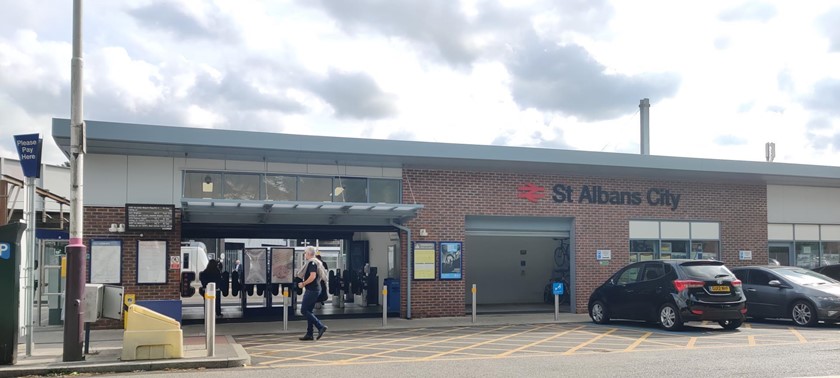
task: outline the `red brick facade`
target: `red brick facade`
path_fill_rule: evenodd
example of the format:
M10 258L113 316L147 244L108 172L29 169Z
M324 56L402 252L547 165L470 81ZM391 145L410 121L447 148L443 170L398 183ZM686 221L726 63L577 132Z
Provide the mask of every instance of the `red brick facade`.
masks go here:
M733 185L720 183L664 181L555 175L403 169L403 202L425 205L418 216L406 225L411 228L413 241L465 241L465 216L545 216L574 218L573 227L576 279L571 288L576 294L575 312L585 313L589 294L613 273L629 262L629 220L646 220L713 221L721 224L720 244L722 260L730 266L767 260L767 194L765 185ZM465 242L462 255L463 281L412 281L412 317L463 316L465 308L465 291L470 289L470 246ZM599 186L608 191L640 192L642 202L636 205L578 203L578 196L583 185ZM647 203L646 194L650 188L661 188L680 195L679 206L673 210L668 206L654 206ZM552 199L552 188L558 183L575 188L574 203L555 203ZM535 202L517 197L517 188L528 183L545 188L545 196ZM406 315L406 299L407 259L403 253L401 294L402 316ZM604 267L593 258L597 249L612 250L612 262ZM752 250L754 260L743 262L738 260L738 250ZM401 233L403 251L407 251L406 234ZM423 238L417 231L422 228L429 233Z
M167 240L167 264L170 256L180 256L181 229L180 212L176 210L174 223L175 229L171 231L128 231L118 234L107 231L111 224L125 224L125 207L85 207L84 212L84 242L90 254L90 239L120 239L122 243L122 252L123 260L121 276L122 282L121 286L125 287L125 294L136 294L136 301L149 300L180 300L179 281L180 270L170 268L167 273L167 284L137 284L137 240ZM122 328L122 321L103 319L95 323L94 328ZM90 271L87 276L89 281Z

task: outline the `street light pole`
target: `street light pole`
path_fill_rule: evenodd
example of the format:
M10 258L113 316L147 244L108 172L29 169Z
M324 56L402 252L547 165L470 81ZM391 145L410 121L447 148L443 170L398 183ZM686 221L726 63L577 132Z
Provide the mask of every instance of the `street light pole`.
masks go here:
M82 41L82 0L73 0L73 33L71 71L71 123L70 166L71 170L70 237L67 249L67 270L65 304L65 313L63 345L63 361L83 361L82 337L84 313L83 297L86 277L85 248L83 241L83 172L85 148L85 140L83 114L83 91L82 80L83 76Z

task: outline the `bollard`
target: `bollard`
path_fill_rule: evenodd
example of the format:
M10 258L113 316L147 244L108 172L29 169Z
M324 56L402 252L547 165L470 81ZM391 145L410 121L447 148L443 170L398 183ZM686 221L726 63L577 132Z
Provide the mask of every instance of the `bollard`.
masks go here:
M556 294L554 296L554 320L557 321L559 320L559 296L560 295Z
M206 337L206 342L207 356L212 358L215 354L215 319L216 315L215 313L216 287L216 283L208 283L205 294L205 315Z
M383 286L383 292L382 290L383 300L382 299L383 306L382 323L383 327L387 326L387 309L388 305L387 298L388 291L387 286Z
M472 293L472 323L476 323L476 284L473 284L471 289Z
M289 289L284 287L283 292L283 330L286 331L288 330L288 326L289 298Z

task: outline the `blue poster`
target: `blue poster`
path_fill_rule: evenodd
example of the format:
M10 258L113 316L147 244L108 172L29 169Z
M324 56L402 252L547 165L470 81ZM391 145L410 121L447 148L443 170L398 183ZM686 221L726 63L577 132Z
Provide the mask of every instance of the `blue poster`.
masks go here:
M440 264L441 262L440 277L441 280L460 280L462 277L462 262L461 258L462 254L462 242L440 242Z

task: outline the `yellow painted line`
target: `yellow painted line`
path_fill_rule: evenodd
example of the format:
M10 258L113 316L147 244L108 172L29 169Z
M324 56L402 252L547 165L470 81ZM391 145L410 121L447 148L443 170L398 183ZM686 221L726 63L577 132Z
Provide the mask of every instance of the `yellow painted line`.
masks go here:
M504 353L500 354L496 356L497 358L504 357L508 356L516 352L533 347L542 343L552 340L556 338L567 334L571 332L576 331L584 327L583 325L575 328L558 333L550 337L542 339L515 349L510 350Z
M402 348L395 349L370 355L362 356L355 358L341 361L340 363L349 363L363 358L374 357L385 354L412 349L419 348L426 346L433 345L472 336L477 334L481 334L498 331L507 328L511 327L511 324L506 326L500 327L472 334L466 334L442 340L435 340L425 343ZM421 359L433 358L436 355L425 357ZM468 347L456 349L456 351L459 350L467 349ZM442 352L442 354L449 353L453 351ZM450 328L445 332L451 332ZM435 354L440 355L441 353Z
M807 343L807 339L798 331L792 327L789 327L790 332L794 334L797 338L799 341L799 343Z
M695 346L697 339L697 337L691 337L689 340L687 346L686 344L686 349L693 349Z
M569 355L574 353L578 350L602 338L607 336L612 333L618 330L617 328L613 328L608 331L597 336L585 342L578 345L567 351L561 354L565 355Z
M636 348L639 345L648 337L653 334L651 333L653 332L646 332L645 334L640 337L629 346L622 351L627 352L629 352Z
M743 322L742 327L749 329L752 329L752 327L751 323L744 323Z
M756 342L755 337L754 335L750 335L749 337L748 335L748 345L752 347L755 346L756 346Z
M529 329L519 333L511 334L498 338L489 340L449 351L440 353L420 359L424 361L429 360L450 354L457 353L464 350L495 342L511 338L517 336L536 331L549 327L551 324L547 325L539 326L533 329Z
M353 345L353 346L330 350L317 353L308 354L307 357L312 357L326 354L330 354L351 350L363 349L367 346L375 346L390 343L388 342L381 342L377 341L377 342L369 344ZM393 342L402 341L422 337L435 335L447 332L450 330L414 336L406 338L397 339L390 341ZM268 364L301 359L298 357L290 357L272 361L266 361L259 364ZM349 340L342 340L329 343L322 343L321 346L331 346L340 343L346 343L351 341ZM418 330L408 330L406 331L393 333L392 335L396 335L406 333L410 333ZM302 342L300 347L305 347L307 343L313 343L311 342Z

